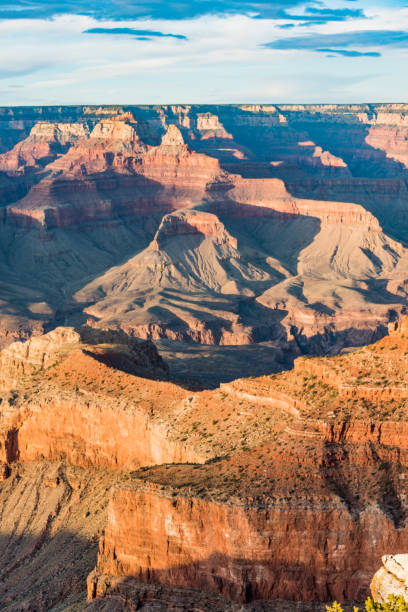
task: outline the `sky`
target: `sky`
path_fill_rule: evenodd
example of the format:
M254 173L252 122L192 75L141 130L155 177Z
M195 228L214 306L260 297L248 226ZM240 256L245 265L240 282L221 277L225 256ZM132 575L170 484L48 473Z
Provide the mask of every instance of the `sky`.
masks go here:
M140 104L317 103L408 102L408 0L288 0L284 1L248 0L0 0L0 105L109 104Z

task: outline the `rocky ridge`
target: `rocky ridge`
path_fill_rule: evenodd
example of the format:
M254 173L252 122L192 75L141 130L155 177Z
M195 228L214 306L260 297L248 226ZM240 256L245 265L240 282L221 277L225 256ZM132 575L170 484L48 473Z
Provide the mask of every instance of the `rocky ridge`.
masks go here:
M406 548L405 472L407 463L405 437L406 407L400 397L384 396L383 389L402 388L400 365L408 343L404 323L379 343L340 358L300 360L293 371L266 378L237 381L220 387L217 403L211 411L209 396L195 396L194 405L199 410L202 426L193 413L193 435L199 432L217 448L218 461L199 466L157 466L134 473L132 480L114 489L110 503L108 526L100 545L97 570L88 579L89 597L109 598L109 575L134 577L149 582L214 590L237 602L265 599L280 599L362 601L366 595L373 570L383 551ZM353 393L346 398L339 393L339 380L329 374L337 368L338 359ZM368 402L363 365L370 369L372 394ZM152 530L143 523L145 513L158 517ZM234 438L239 427L236 417L246 423L241 440ZM371 370L370 358L378 362L378 369ZM396 369L385 370L384 366L393 364ZM148 548L139 545L150 540Z

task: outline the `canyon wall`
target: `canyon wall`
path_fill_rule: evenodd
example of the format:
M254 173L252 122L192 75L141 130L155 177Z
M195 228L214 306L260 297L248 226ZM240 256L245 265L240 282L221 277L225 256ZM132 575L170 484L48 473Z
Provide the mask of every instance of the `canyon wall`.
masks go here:
M407 394L385 395L385 389L407 389L407 372L400 367L408 350L407 323L391 325L391 334L375 344L331 358L300 358L293 370L258 378L239 379L213 390L189 390L165 379L170 375L153 345L116 331L89 328L58 328L46 335L9 346L0 353L2 372L0 446L2 466L0 492L7 500L32 465L55 466L55 477L46 477L56 496L44 495L44 504L59 503L58 509L49 513L52 526L55 514L61 516L58 529L39 527L38 537L27 540L27 561L39 563L40 553L64 527L71 496L82 487L57 466L72 466L72 471L106 480L104 509L109 500L104 532L100 537L98 558L93 572L87 560L89 606L134 606L137 601L164 603L180 592L180 602L195 597L204 610L212 602L216 609L275 609L281 600L285 609L305 609L334 600L361 602L369 592L370 581L383 555L407 549L408 455ZM6 559L3 564L9 586L19 578L20 566L15 567ZM43 495L31 475L25 485L36 497ZM68 581L66 593L58 591L60 599L81 595ZM87 500L86 518L94 516L92 495ZM45 609L51 593L46 591L37 609ZM342 385L354 391L342 395ZM80 548L75 545L66 552L70 555ZM367 388L374 390L368 399Z
M296 508L297 504L283 503L260 508L248 501L246 505L224 504L197 497L175 495L172 491L127 487L114 489L110 503L107 528L100 544L97 569L88 579L88 598L98 598L108 594L104 586L103 575L132 576L138 581L196 588L220 593L230 600L243 603L255 600L328 601L360 601L364 599L375 565L383 550L404 550L407 546L407 531L397 529L390 518L374 507L365 509L358 520L342 506L323 502ZM155 520L146 525L145 516L154 516Z
M7 466L15 462L28 462L37 460L64 461L77 466L124 470L136 469L142 465L188 461L202 462L208 458L179 441L169 439L166 417L173 407L186 401L188 393L170 382L141 378L139 374L166 379L169 371L152 344L126 337L124 333L96 331L87 328L77 331L72 328L58 328L47 334L24 343L12 344L0 353L2 376L2 409L0 417L0 462ZM152 404L155 395L159 400Z
M198 609L310 609L331 600L362 601L383 555L406 550L408 415L406 323L393 324L406 311L408 262L405 237L408 226L406 105L238 105L234 106L82 107L0 109L0 272L0 460L4 509L0 517L6 549L0 569L0 594L10 608L22 583L16 606L39 610L83 595L88 572L89 610L173 604L176 596L187 610L194 600ZM255 344L272 349L261 370L269 376L231 380L259 370L261 357L247 358L242 348ZM42 575L47 554L54 554L60 546L70 552ZM178 372L170 372L150 340L160 341ZM213 361L211 381L203 359L197 358L200 343ZM71 568L78 554L86 559L76 574ZM306 359L304 355L336 353L337 357ZM76 523L87 535L76 542ZM16 507L17 524L9 522ZM230 360L238 364L231 376Z
M392 334L374 345L334 358L299 359L293 371L262 378L237 380L202 398L198 394L192 404L204 423L195 422L195 430L210 438L215 448L217 424L224 430L224 447L218 451L218 457L201 465L170 465L145 468L132 473L131 478L113 489L109 505L107 527L100 542L97 566L88 578L88 599L101 603L122 592L121 581L126 577L128 585L142 583L197 589L219 594L238 605L259 601L291 601L307 607L306 602L363 602L369 593L370 582L382 555L407 549L407 491L408 447L405 397L390 398L382 394L383 388L395 388L396 377L400 389L406 389L406 372L400 366L407 349L406 322L392 328ZM384 578L385 567L374 579L373 593L384 593L391 579ZM364 366L377 392L368 403L364 380ZM338 387L346 379L354 390L354 395L343 397ZM246 423L241 444L236 445L234 440L240 419ZM231 430L229 424L233 416L223 419L233 404L237 415ZM209 405L212 401L218 418L212 421ZM146 523L145 516L155 517Z

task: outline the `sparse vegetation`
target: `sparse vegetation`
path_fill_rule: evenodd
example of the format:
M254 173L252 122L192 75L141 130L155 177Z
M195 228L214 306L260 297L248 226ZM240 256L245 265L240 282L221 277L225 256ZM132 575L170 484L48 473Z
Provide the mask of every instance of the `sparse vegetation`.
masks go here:
M369 612L381 611L386 612L408 612L408 603L400 596L390 595L388 598L386 603L380 603L375 601L371 598L368 598L362 611ZM331 606L326 606L326 612L344 612L343 608L338 602L334 602ZM352 612L359 612L360 608L354 607Z

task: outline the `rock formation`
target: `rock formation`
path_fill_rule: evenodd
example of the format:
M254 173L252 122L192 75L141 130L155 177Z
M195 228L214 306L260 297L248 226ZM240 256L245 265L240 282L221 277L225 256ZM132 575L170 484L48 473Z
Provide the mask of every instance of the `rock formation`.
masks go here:
M19 552L26 564L12 565L8 553L0 557L0 602L14 596L18 581L25 580L20 599L42 611L52 602L81 597L78 580L88 572L88 594L90 610L117 605L156 602L158 606L177 598L181 604L195 598L204 611L212 600L215 609L294 609L313 610L332 600L363 602L382 555L407 549L408 381L403 363L408 352L407 321L391 325L391 334L375 344L331 358L298 358L293 370L269 376L234 380L214 390L192 391L166 379L169 373L152 344L113 330L58 328L42 337L9 346L0 353L2 378L0 436L2 479L0 492L5 504L13 504L20 494L31 500L30 517L48 510L51 523L33 525L21 505L19 523L27 536L19 539ZM55 562L66 579L55 589L41 586L46 578L40 571L41 557L63 538L64 529L76 533L76 524L89 535L72 538L65 555L55 555ZM92 572L92 557L87 555L77 573L61 567L86 547L102 528L97 564ZM18 538L3 512L0 521L9 552ZM393 572L388 559L378 581L378 594L391 580L386 572ZM101 496L100 514L95 509L94 495ZM77 491L82 492L80 505L76 514ZM89 478L96 479L92 489Z
M102 601L119 589L117 578L127 576L135 581L215 591L233 602L248 602L253 600L362 601L366 597L372 574L384 551L407 548L405 472L407 468L406 408L404 371L400 366L408 341L402 328L373 346L336 358L300 360L293 371L259 379L241 380L221 387L219 391L196 396L191 405L189 422L195 424L190 435L203 435L217 451L218 459L201 465L159 466L135 472L130 480L113 489L108 512L108 525L100 544L97 568L88 578L88 596ZM155 521L146 525L145 515L155 516ZM188 431L188 422L184 421L184 431Z
M40 168L63 152L66 147L71 145L77 141L85 138L89 135L86 125L79 123L53 123L45 121L40 121L33 126L28 137L24 140L16 144L11 151L0 155L0 170L6 172L17 173L24 172L27 167L35 168L37 165Z
M375 574L371 583L371 591L374 599L382 603L386 602L390 595L401 596L406 600L408 599L408 555L404 554L398 554L394 555L384 555L382 559L383 565Z
M8 330L2 344L61 321L76 323L82 311L98 313L102 327L116 315L105 306L111 297L127 315L123 327L130 330L128 318L141 335L236 346L261 341L277 341L287 352L288 363L299 350L334 351L343 346L370 341L383 333L389 320L404 309L406 299L404 238L408 192L403 164L387 154L378 139L372 142L367 134L379 129L392 140L399 129L398 149L403 156L405 106L248 106L206 108L189 106L142 108L62 107L58 109L9 110L2 114L0 134L11 147L1 157L0 198L4 206L1 222L2 239L7 248L0 261L4 285L0 297L4 306L3 320ZM149 247L165 214L191 207L216 215L233 239L239 242L238 252L241 259L263 273L263 282L238 292L234 267L219 287L232 286L229 303L218 293L219 306L209 319L202 312L192 321L188 308L166 304L161 310L135 305L125 291L109 296L92 291L116 266L131 262ZM188 286L183 286L183 303L195 299ZM207 304L214 303L213 293L200 296ZM234 312L235 323L229 322L227 313Z
M4 151L0 157L0 199L4 205L0 228L7 252L0 259L3 283L0 295L8 330L3 342L26 336L33 330L62 321L73 323L91 313L91 325L114 324L144 336L234 346L262 341L277 341L287 353L287 363L300 351L331 351L369 341L384 333L387 322L405 309L407 256L403 240L408 221L407 214L405 105L291 106L244 105L223 107L176 106L156 107L63 107L52 109L9 109L0 116L0 134ZM215 216L214 227L223 225L236 252L229 268L222 264L222 276L200 293L200 303L215 305L193 315L185 303L196 300L196 280L189 282L191 262L207 258L199 240L192 246L189 233L179 230L177 252L189 252L185 284L177 282L178 304L160 299L158 308L128 292L121 280L124 268L139 280L139 261L163 251L154 238L157 231L163 235L172 213L186 209ZM157 274L157 294L168 291L166 275ZM165 252L166 264L178 266L172 254ZM106 287L107 274L114 288ZM50 287L49 275L56 279ZM104 295L96 288L104 286Z

